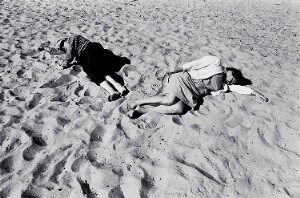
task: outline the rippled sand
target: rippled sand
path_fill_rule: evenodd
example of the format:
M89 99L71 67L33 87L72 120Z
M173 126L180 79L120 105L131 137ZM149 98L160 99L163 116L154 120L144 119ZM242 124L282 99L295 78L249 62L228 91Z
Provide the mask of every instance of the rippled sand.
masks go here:
M56 197L142 198L255 197L300 197L300 119L299 88L300 65L299 38L300 31L299 18L300 4L296 1L277 0L273 1L197 0L156 1L138 0L106 1L10 0L1 0L0 6L0 197ZM271 101L267 103L257 102L254 97L228 93L222 96L206 96L199 110L180 116L168 116L156 114L146 114L135 120L130 120L126 115L130 103L136 99L157 94L161 91L161 79L164 73L184 63L209 54L220 56L225 66L231 66L241 69L244 74L253 81L253 87L266 95ZM60 66L63 56L53 54L51 48L56 40L70 33L77 33L101 44L118 55L125 56L131 60L131 64L126 66L120 71L130 92L126 97L114 102L108 102L106 93L90 81L79 66L64 70Z

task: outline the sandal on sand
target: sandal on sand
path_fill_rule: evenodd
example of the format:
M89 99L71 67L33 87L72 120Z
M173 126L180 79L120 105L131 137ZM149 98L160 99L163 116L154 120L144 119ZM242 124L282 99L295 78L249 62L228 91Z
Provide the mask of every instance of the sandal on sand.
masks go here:
M108 100L109 102L114 101L120 98L121 97L121 93L117 92L119 93L114 93L108 96Z

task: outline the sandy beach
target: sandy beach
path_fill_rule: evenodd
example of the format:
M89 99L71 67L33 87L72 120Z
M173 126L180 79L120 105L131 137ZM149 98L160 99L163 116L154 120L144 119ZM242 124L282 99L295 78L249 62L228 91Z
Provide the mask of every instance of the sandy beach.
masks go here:
M19 198L199 198L214 197L285 198L300 198L300 5L300 1L276 0L272 1L238 0L106 0L0 0L0 198ZM270 99L267 103L256 101L255 97L229 93L218 96L205 96L199 110L190 111L183 115L165 115L148 113L137 119L130 119L126 114L132 101L158 94L162 91L162 78L165 73L184 63L198 59L206 55L220 56L223 66L239 68L246 77L253 81L252 87L264 94ZM81 34L92 41L100 43L115 54L129 58L131 63L124 66L119 72L130 92L127 96L112 102L107 102L107 93L88 78L79 65L65 70L60 67L64 57L52 52L57 40L69 34Z

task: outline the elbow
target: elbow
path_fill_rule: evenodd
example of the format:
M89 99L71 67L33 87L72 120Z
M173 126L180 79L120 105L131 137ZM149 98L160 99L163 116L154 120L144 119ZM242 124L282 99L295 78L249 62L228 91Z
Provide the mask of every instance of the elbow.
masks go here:
M218 91L224 89L220 86L213 86L211 89L211 91Z

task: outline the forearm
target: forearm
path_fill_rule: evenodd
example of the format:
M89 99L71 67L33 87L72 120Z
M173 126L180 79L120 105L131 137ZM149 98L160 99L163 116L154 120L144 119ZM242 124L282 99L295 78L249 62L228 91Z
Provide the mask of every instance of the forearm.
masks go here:
M254 90L250 88L245 86L235 85L230 85L229 88L229 90L240 94L247 95L252 95L254 91Z
M229 87L230 91L232 91L236 92L240 94L249 95L254 95L257 99L258 100L265 102L267 102L270 100L262 94L257 91L254 90L248 87L236 85L230 85Z
M70 59L70 57L65 57L65 58L61 66L65 69L71 67L72 66L74 62L74 58Z
M176 67L169 73L176 73L184 71L182 68L177 66L178 67Z
M220 95L222 93L226 93L229 89L227 84L223 84L223 89L218 90L214 91L215 90L210 91L211 95L216 96L216 95Z

